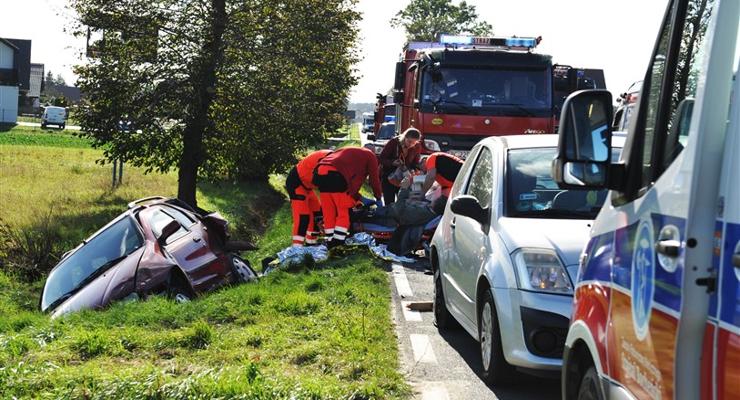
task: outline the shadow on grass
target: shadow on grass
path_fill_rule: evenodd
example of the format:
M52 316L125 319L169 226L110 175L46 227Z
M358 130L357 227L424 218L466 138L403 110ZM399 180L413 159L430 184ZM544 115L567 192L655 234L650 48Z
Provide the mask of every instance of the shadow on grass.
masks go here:
M17 126L17 124L11 123L0 123L0 133L8 132L10 131Z

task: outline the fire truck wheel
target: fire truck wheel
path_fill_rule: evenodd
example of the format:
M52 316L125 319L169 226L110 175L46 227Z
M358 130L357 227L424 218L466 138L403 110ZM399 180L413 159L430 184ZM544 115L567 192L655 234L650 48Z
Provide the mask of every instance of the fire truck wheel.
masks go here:
M479 335L480 352L482 359L482 364L481 377L489 386L501 385L511 381L513 370L512 366L506 361L504 356L496 310L490 291L486 290L481 299L479 307L478 329Z
M603 400L598 387L599 381L598 374L594 366L591 366L586 372L581 380L578 393L577 400Z

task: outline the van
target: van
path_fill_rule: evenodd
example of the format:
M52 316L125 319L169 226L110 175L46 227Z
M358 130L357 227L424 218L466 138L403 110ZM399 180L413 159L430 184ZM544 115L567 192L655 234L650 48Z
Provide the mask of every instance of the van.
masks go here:
M47 106L44 110L42 116L41 127L45 128L49 125L57 125L61 130L65 129L66 117L66 109L62 107L51 106Z
M589 241L580 259L571 320L566 338L561 377L563 399L740 399L740 98L740 80L736 79L738 64L738 23L740 19L740 2L736 0L670 0L667 7L619 163L609 161L612 133L611 129L612 97L607 91L591 90L574 93L565 102L561 119L558 156L553 162L553 177L561 188L610 189L609 196L592 226Z

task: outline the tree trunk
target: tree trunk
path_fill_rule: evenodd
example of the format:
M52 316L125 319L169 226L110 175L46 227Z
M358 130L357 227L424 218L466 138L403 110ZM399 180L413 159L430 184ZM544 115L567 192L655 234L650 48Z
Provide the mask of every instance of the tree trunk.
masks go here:
M194 88L194 93L183 134L183 150L179 165L178 184L178 198L192 206L197 207L196 193L198 170L204 160L203 141L204 132L208 125L208 112L215 96L216 72L223 57L223 35L225 30L227 18L225 7L225 0L211 0L211 10L209 32L195 66L191 81Z

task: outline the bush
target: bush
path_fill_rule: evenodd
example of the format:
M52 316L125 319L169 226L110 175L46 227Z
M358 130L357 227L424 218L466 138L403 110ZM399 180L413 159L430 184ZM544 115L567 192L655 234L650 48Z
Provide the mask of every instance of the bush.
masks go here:
M213 330L210 325L203 321L198 321L188 330L183 339L183 346L193 349L205 349L211 344L213 337Z
M12 226L0 219L0 268L11 274L17 275L20 279L30 282L37 280L46 274L59 260L58 254L62 251L62 239L57 229L58 224L52 210L40 217L29 228L21 228Z

